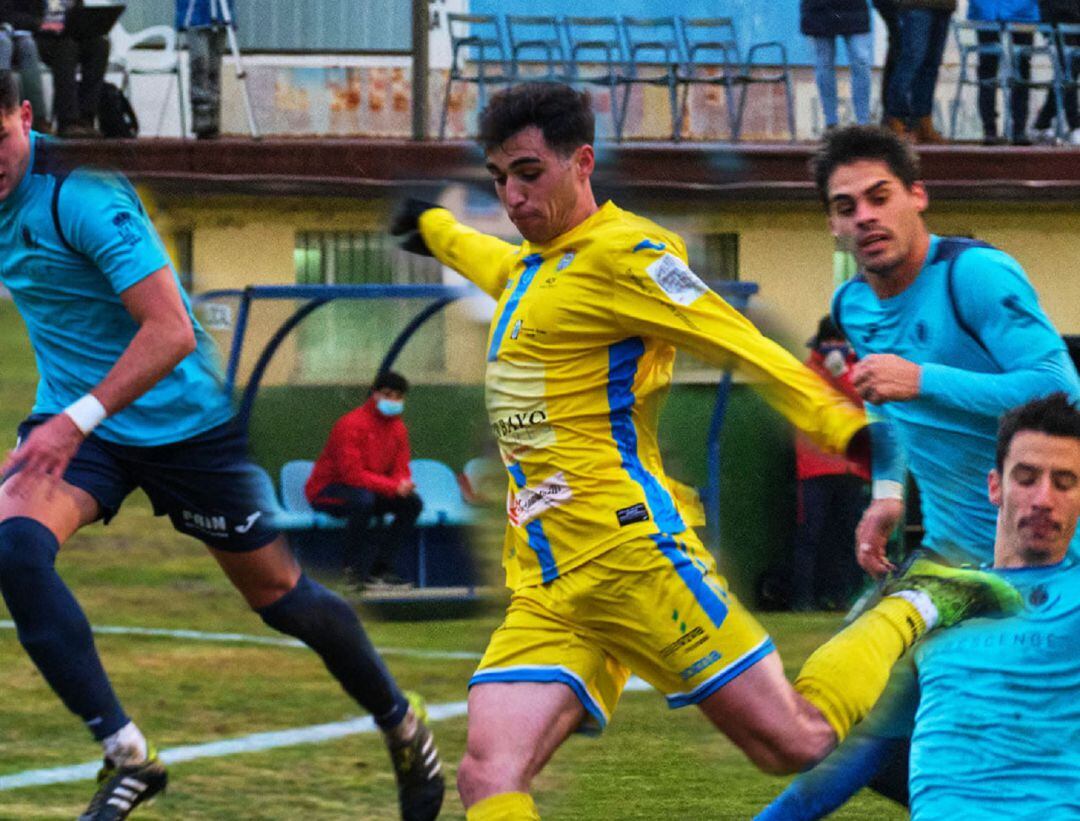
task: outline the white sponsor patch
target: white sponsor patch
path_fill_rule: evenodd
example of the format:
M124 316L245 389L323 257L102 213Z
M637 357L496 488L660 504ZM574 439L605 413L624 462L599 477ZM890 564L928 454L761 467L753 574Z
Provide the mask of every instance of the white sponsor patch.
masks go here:
M535 486L527 486L521 489L515 494L508 494L507 512L510 523L514 526L523 526L547 511L565 504L572 498L572 492L566 481L564 473L560 471Z
M679 258L669 253L666 253L645 269L646 271L662 290L676 303L684 306L689 305L707 291L707 287L695 273Z

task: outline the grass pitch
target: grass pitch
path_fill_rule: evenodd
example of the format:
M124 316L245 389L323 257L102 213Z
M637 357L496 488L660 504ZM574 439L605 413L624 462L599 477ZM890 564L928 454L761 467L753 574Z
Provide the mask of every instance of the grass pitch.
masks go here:
M545 819L747 819L781 790L784 780L761 775L693 709L669 711L658 693L627 692L608 731L601 739L572 738L536 782L534 793ZM362 715L307 649L127 635L98 635L98 647L124 705L160 749L346 720ZM111 526L88 527L62 550L58 566L95 625L194 630L274 636L245 606L198 542L175 534L164 519L154 519L144 498L136 494ZM167 796L134 815L146 819L367 819L385 821L396 818L396 796L387 756L376 734L364 734L323 742L173 764ZM0 779L29 770L90 762L100 753L79 722L63 708L23 653L12 629L0 627ZM377 647L481 653L500 616L496 612L469 619L393 623L364 618ZM14 425L30 408L35 377L23 330L10 303L0 299L0 436L11 446ZM433 659L397 653L385 657L402 686L422 692L432 705L462 701L474 661L468 658ZM69 819L77 816L92 792L92 782L84 781L0 791L0 819ZM834 615L781 614L762 618L783 652L790 674L838 625ZM466 719L459 717L433 723L451 785L464 748ZM840 819L902 819L907 815L885 801L865 792L833 817ZM465 814L451 786L442 817L461 820ZM9 617L0 603L0 620Z

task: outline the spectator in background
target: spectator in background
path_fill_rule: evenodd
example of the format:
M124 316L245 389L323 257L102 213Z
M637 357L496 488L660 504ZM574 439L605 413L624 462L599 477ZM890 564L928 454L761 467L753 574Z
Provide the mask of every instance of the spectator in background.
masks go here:
M838 123L836 69L836 38L841 37L844 41L850 69L851 96L856 119L859 124L868 124L870 117L870 95L872 39L870 33L869 9L865 0L800 0L801 32L813 39L816 57L815 78L824 114L826 131L834 129Z
M34 117L32 128L40 133L51 133L47 115L41 76L40 58L32 32L34 27L40 22L39 18L20 10L12 0L0 0L0 70L14 70L18 75L24 99L30 101Z
M884 23L887 34L886 53L881 76L880 95L882 111L884 112L886 95L887 91L900 49L901 39L901 33L899 21L899 8L897 0L871 0L872 4Z
M389 371L377 375L368 401L337 421L304 489L314 509L348 519L347 533L355 576L361 585L395 586L405 584L392 570L397 553L412 531L423 506L411 478L408 433L401 416L408 384L403 376ZM388 512L394 516L391 523L372 534L373 518L377 525Z
M38 50L43 61L50 67L53 77L53 114L58 136L70 138L93 138L102 136L94 126L109 56L109 42L106 36L76 38L65 31L65 17L68 10L77 0L10 0L11 7L34 18L35 24L27 29L34 32Z
M979 82L978 104L985 145L1000 145L1011 141L1015 145L1032 145L1027 130L1029 107L1029 88L1023 84L1011 86L1009 96L1011 119L1011 133L1004 137L998 132L996 104L998 89L993 80L999 73L1001 51L995 47L980 51L977 72ZM1039 10L1036 0L969 0L968 19L972 21L1034 23L1039 22ZM1020 77L1029 81L1031 74L1030 53L1022 53L1018 58L1017 70ZM985 46L1001 45L1001 32L979 31L978 42ZM1033 32L1015 32L1012 37L1017 45L1030 46L1033 42Z
M900 52L893 70L885 100L886 126L897 134L921 143L941 144L947 141L933 126L933 104L938 74L947 39L950 18L956 8L956 0L899 0L899 22L901 33Z
M1080 25L1080 0L1039 0L1040 17L1043 23ZM1056 139L1055 119L1058 113L1056 96L1052 89L1047 91L1046 99L1034 122L1035 139L1041 143L1055 143ZM1069 134L1068 139L1070 144L1080 146L1080 107L1078 107L1078 88L1074 86L1064 91L1064 111ZM1080 76L1080 54L1073 50L1071 76L1074 81ZM1080 45L1080 37L1071 35L1065 38L1068 45L1074 48ZM1059 59L1064 66L1065 56L1058 41Z
M220 131L221 59L226 45L227 31L226 21L222 12L222 3L229 2L229 18L235 25L235 9L234 0L222 0L212 5L211 0L176 0L176 30L185 32L190 61L190 78L189 89L193 123L192 128L197 138L206 139L217 137Z
M793 605L794 610L844 609L850 604L864 577L854 557L855 530L868 501L869 474L866 468L839 455L826 454L800 432L796 438L796 470L798 481L798 516L792 578ZM863 404L851 381L851 368L855 361L855 353L827 314L819 322L817 332L807 343L812 349L806 365L859 406Z

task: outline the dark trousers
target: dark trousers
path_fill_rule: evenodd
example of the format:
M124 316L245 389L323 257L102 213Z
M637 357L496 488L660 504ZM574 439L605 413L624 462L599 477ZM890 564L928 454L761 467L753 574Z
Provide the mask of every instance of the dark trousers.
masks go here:
M1063 98L1065 114L1067 125L1070 130L1080 128L1080 107L1078 107L1078 87L1064 88ZM1036 118L1034 127L1041 130L1052 128L1057 114L1057 100L1053 89L1048 89L1045 101ZM1074 52L1070 76L1074 79L1080 78L1080 57ZM1058 58L1063 66L1066 58L1061 46L1061 42L1057 42ZM1071 36L1066 38L1067 44L1074 47L1078 44L1076 37Z
M811 609L822 606L832 609L847 607L862 584L863 575L855 559L855 529L867 504L867 484L860 478L851 474L818 476L801 480L799 484L799 513L793 561L792 604L795 609Z
M996 103L997 87L988 82L997 76L1000 63L999 53L984 52L979 55L977 74L980 83L978 97L978 105L984 136L993 137L998 136ZM1026 132L1029 110L1029 88L1025 85L1014 85L1010 91L1009 100L1011 119L1011 136L1018 137ZM1030 54L1025 53L1019 60L1018 71L1020 77L1026 82L1031 78L1031 63ZM980 44L991 44L1000 42L1000 36L997 32L978 31L977 36ZM1033 42L1033 34L1020 32L1013 35L1015 42L1022 46L1030 46Z
M893 69L886 94L885 109L887 116L906 121L930 116L932 112L935 88L949 29L951 12L922 9L908 9L900 12L901 44L900 51Z
M107 68L109 52L109 40L105 37L82 40L49 33L41 33L35 36L40 57L51 69L53 77L53 118L60 128L76 124L92 125L96 117L101 89Z
M872 4L880 16L886 28L887 38L886 54L881 77L881 86L880 97L883 111L884 111L887 92L892 75L901 48L901 29L899 19L899 11L896 0L872 0Z
M366 489L331 483L312 504L316 510L348 519L347 534L351 556L351 566L362 576L379 576L392 571L396 555L412 534L416 520L422 509L422 500L414 493L404 496L383 496ZM393 521L388 525L382 525L382 517L388 513L393 514Z

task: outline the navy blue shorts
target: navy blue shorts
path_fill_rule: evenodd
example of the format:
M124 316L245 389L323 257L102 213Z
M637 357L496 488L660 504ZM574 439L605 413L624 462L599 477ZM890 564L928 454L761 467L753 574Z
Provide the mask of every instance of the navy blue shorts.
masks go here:
M155 515L168 515L176 529L216 549L237 552L251 551L270 543L277 535L266 512L272 509L257 471L248 457L246 436L231 421L189 439L165 445L146 447L115 444L92 434L86 438L64 473L64 481L90 494L99 503L105 523L115 516L124 500L136 487L143 489L151 501ZM31 415L17 428L20 443L33 428L50 418L46 414Z

